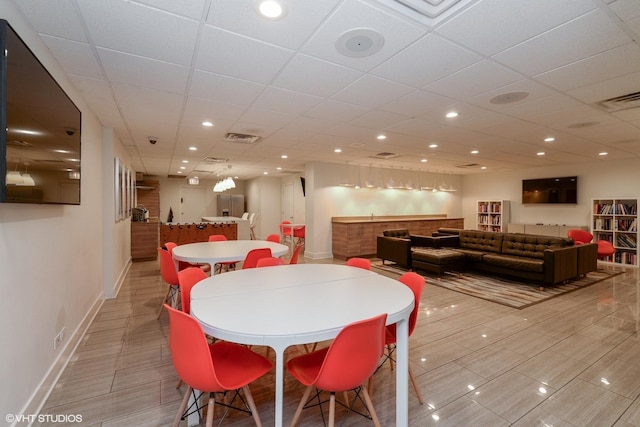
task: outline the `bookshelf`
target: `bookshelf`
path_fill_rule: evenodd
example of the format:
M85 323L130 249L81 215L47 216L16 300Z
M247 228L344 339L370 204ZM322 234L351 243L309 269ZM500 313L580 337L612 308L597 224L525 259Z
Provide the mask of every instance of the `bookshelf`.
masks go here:
M509 201L505 200L491 200L487 201L477 201L477 229L483 231L506 232L506 227L509 221L510 214Z
M615 249L613 256L603 260L612 263L630 266L638 266L638 250L637 246L638 238L638 199L621 198L619 199L593 199L592 222L592 233L594 237L594 241L601 240L606 240L612 243Z

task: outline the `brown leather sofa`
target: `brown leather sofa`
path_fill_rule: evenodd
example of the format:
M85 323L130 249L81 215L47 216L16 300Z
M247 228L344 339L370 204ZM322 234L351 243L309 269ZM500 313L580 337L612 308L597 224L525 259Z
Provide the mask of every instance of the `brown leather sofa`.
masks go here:
M443 268L441 257L430 249L448 248L451 250L441 251L443 255L451 259L453 250L464 256L463 268L510 276L534 281L544 285L551 285L564 282L586 274L597 269L597 244L574 245L572 239L550 236L527 235L516 233L502 233L471 230L441 229L432 236L421 236L409 235L409 237L378 236L378 257L384 260L393 261L406 268L419 269L441 273ZM391 234L402 234L396 230ZM386 257L393 254L394 258Z

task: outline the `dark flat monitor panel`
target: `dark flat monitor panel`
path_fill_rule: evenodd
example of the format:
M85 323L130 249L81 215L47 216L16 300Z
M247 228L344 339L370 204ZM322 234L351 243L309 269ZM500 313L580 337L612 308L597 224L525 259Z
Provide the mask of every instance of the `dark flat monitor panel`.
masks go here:
M534 179L522 180L522 204L533 204L537 203L546 204L577 204L577 176L552 178Z

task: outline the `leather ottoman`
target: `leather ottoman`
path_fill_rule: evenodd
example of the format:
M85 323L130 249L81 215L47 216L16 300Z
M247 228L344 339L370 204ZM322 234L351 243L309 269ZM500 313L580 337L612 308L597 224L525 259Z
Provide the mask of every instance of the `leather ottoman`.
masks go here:
M458 251L446 248L412 248L412 266L414 270L422 270L440 275L448 271L454 271L459 272L464 268L465 255Z

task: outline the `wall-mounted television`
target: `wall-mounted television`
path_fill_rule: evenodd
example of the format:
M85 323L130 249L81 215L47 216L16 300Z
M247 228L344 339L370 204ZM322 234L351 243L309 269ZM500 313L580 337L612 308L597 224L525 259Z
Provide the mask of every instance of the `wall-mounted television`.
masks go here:
M0 55L0 202L80 205L81 181L81 112L6 20L0 20L0 51L5 55Z
M545 204L577 204L577 185L578 181L577 176L571 176L567 177L532 179L526 179L522 181L522 204L534 204L538 203Z

